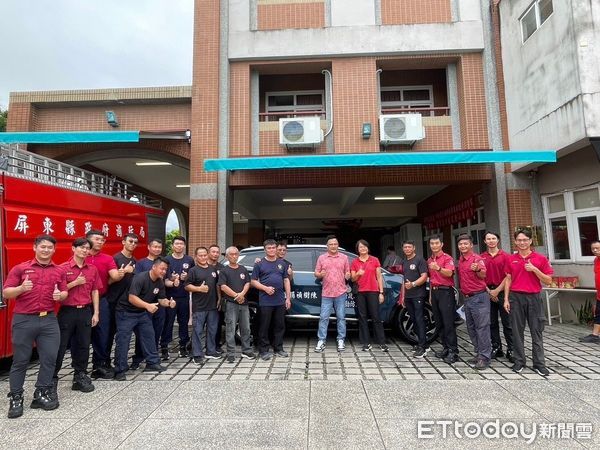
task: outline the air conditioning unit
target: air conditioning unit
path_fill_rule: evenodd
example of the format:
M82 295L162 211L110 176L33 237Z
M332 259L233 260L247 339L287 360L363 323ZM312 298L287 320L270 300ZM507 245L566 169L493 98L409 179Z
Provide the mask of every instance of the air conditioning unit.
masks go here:
M279 139L280 145L288 147L311 147L319 145L323 140L323 132L320 126L320 116L308 116L310 117L288 118L279 119Z
M391 114L387 115L380 115L379 121L380 137L380 141L382 145L397 144L408 144L412 145L415 141L421 140L425 138L425 130L422 124L422 119L421 114Z

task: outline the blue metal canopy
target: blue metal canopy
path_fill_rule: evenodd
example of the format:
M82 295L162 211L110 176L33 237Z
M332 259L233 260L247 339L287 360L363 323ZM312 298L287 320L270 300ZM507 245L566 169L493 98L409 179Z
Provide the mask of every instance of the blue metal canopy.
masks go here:
M552 150L534 150L530 151L456 151L434 152L414 152L394 153L390 152L374 153L307 155L287 156L255 157L212 159L204 160L204 167L205 171L278 169L317 168L346 167L366 167L389 166L466 164L499 163L549 163L556 162L556 152Z
M11 144L48 144L83 143L101 143L124 142L139 142L139 131L77 131L75 132L10 132L0 133L0 143Z

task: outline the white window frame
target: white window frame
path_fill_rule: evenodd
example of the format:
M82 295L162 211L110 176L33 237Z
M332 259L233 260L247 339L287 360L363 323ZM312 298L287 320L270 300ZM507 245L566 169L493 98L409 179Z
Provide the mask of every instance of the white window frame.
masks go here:
M475 215L477 215L477 223L472 225L472 219L468 219L466 222L462 221L458 223L459 227L455 224L451 224L451 231L452 241L450 244L452 247L452 256L456 259L460 256L455 242L457 237L462 234L466 234L471 235L471 231L482 231L486 230L485 222L481 219L485 219L484 207L475 208ZM484 243L478 238L478 243L474 245L473 251L476 253L480 253L486 249ZM446 252L448 252L449 248L446 248Z
M416 107L434 108L433 85L422 85L420 86L386 86L380 88L380 100L382 112L388 109L399 109L405 107L411 108ZM404 101L404 91L425 90L429 91L429 101ZM400 91L402 100L400 101L381 101L381 93L390 91ZM429 115L433 115L433 110L428 113L421 111L423 116Z
M551 0L552 6L552 13L542 22L541 20L539 4L541 0L535 0L525 11L519 18L519 23L522 40L523 44L530 38L534 35L544 22L545 23L554 13L554 7L553 0ZM531 35L526 38L523 32L523 21L524 17L528 15L533 8L535 11L536 26L535 30L531 34Z
M308 111L325 111L325 90L306 90L304 91L281 91L265 92L265 110L267 113L284 112L288 112L291 114L295 112ZM320 93L322 100L322 104L306 105L297 105L297 96L302 95L315 95ZM269 106L268 98L272 96L293 96L293 105L283 106Z
M542 201L550 261L556 263L586 263L593 262L594 256L582 256L581 240L578 235L579 230L577 218L581 217L586 217L595 216L600 234L600 207L594 208L575 209L574 200L574 193L597 188L600 197L600 184L597 185L550 194L542 196ZM551 224L551 219L560 218L566 218L568 240L570 252L570 259L556 259L554 253L554 245ZM565 207L564 211L549 213L548 208L548 198L563 194Z

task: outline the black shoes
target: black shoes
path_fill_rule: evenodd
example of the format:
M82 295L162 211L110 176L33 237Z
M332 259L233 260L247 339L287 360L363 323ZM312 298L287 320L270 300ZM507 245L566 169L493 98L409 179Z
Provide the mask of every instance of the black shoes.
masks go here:
M389 349L387 345L386 344L382 344L379 346L381 351L386 353L389 352Z
M9 403L8 418L17 418L23 415L23 394L13 394L9 393L7 397L9 398Z
M112 379L114 376L114 371L110 364L103 364L99 366L94 368L91 374L91 377L95 379L99 378L106 379Z
M199 356L195 356L197 357L193 357L193 363L196 365L202 365L207 362L206 358Z
M444 349L440 351L436 351L434 354L436 358L443 359L448 355L449 351L448 349Z
M546 377L548 377L550 374L549 370L544 366L534 366L533 369L535 372L541 376Z
M135 370L139 369L140 365L140 362L135 361L131 361L133 362L129 365L129 370Z
M261 353L260 356L261 360L266 361L270 360L272 357L273 356L271 352L263 352L265 353Z
M72 390L79 391L86 393L92 392L95 388L90 378L84 373L78 373L74 375L74 377L72 386Z
M480 360L479 359L477 356L473 356L475 357L471 358L468 360L467 361L468 364L473 365L478 364L476 363Z
M448 364L453 364L457 362L459 358L458 359L458 354L448 351L447 355L443 358L443 361Z
M505 356L508 361L512 363L514 363L514 358L512 350L508 349L510 350L507 350Z
M232 354L228 354L230 355L227 355L226 359L227 363L234 363L235 361L235 356Z
M127 380L125 372L116 372L114 378L115 381L125 381Z
M187 346L181 346L178 353L178 357L183 358L187 358L189 357L189 353L186 347Z
M275 353L277 356L285 358L289 357L289 353L282 349L280 350L275 351Z
M372 348L371 344L364 344L362 347L362 351L366 352L371 350Z
M33 409L53 410L59 407L58 396L53 392L52 388L37 388L34 393L34 397L30 406Z
M490 364L489 362L482 359L479 359L473 367L475 369L480 371L489 368Z
M524 365L520 363L516 362L512 367L512 371L516 373L520 373L523 371L524 367Z
M170 357L169 356L169 352L167 348L163 348L162 350L161 348L161 360L164 361L169 361Z
M159 364L146 364L146 366L144 370L146 372L163 372L167 370L166 367L163 366Z
M429 348L418 347L418 345L414 351L413 356L413 357L418 358L422 358L426 356L428 351L429 351Z
M256 358L256 356L254 352L250 351L246 352L242 352L242 358L252 359L252 360Z
M209 359L219 359L223 357L222 353L216 352L214 353L206 353L206 358Z

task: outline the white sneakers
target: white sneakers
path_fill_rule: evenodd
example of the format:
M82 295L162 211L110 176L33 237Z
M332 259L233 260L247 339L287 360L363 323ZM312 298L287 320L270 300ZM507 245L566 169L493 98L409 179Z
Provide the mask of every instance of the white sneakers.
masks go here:
M314 350L315 352L320 353L324 351L325 347L325 341L321 340L319 340Z
M323 340L318 340L318 341L314 350L314 352L319 353L323 352L324 351L326 346L326 342ZM345 349L345 341L342 339L338 339L337 342L337 351L342 353Z
M337 344L337 348L338 352L343 352L345 349L345 343L343 339L338 339Z

